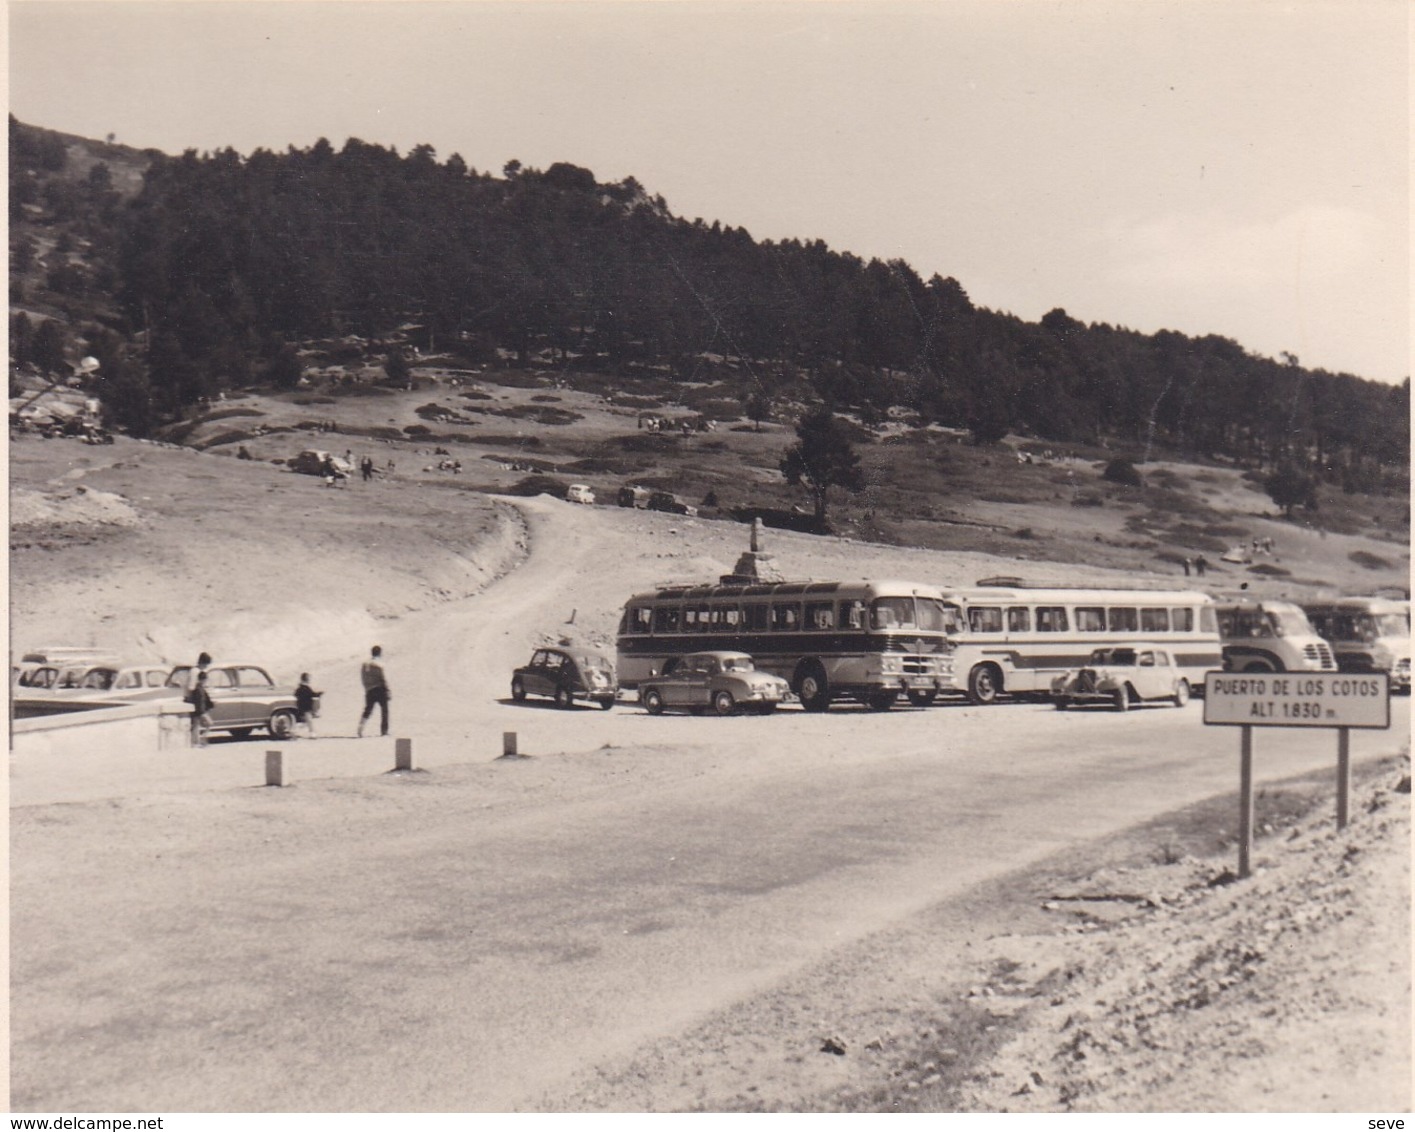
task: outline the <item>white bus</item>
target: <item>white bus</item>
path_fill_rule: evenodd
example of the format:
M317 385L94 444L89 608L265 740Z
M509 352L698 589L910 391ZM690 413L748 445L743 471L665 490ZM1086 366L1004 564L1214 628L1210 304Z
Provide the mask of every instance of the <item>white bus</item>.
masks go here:
M1238 601L1220 601L1216 607L1225 671L1241 672L1335 671L1337 666L1331 645L1316 633L1302 607L1287 601L1246 598Z
M931 704L940 691L952 688L951 611L936 588L902 580L765 582L667 586L631 597L625 605L617 636L617 664L621 687L635 688L641 680L660 675L688 653L726 649L750 654L758 667L787 679L806 711L825 711L834 699L853 698L876 710L888 710L902 693L915 705Z
M1094 648L1143 642L1168 648L1192 689L1201 692L1206 672L1221 668L1222 657L1213 602L1207 594L1195 591L1031 587L1009 578L1007 585L986 584L965 588L944 589L944 600L958 607L962 628L955 638L954 671L956 688L976 704L993 703L1000 694L1048 695L1053 677L1084 665Z
M1408 602L1382 598L1367 597L1338 599L1324 602L1303 603L1306 614L1316 631L1331 644L1338 669L1349 672L1389 672L1391 690L1410 691L1411 643L1409 607Z

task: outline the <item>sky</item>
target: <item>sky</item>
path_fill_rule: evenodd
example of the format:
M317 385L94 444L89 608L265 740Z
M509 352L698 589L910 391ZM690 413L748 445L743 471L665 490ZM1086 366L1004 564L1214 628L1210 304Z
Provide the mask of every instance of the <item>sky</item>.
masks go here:
M1304 366L1397 383L1410 374L1409 23L1406 0L928 0L914 4L877 0L570 2L241 2L13 0L7 5L10 113L28 124L165 152L305 148L323 136L338 148L351 136L406 152L419 143L496 174L512 159L540 169L562 160L591 169L602 183L634 177L678 215L746 228L755 239L823 239L833 250L908 262L921 276L955 277L976 304L1033 321L1057 306L1085 323L1227 336L1259 356L1296 355Z

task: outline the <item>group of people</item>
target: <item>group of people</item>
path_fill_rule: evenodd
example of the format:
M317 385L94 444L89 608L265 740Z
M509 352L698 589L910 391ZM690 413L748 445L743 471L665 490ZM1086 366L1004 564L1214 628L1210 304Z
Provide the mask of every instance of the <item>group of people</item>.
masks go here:
M214 658L204 650L188 674L184 699L191 707L191 741L193 747L207 747L207 734L213 723L211 712L214 705L209 689L209 670ZM380 735L386 737L389 733L389 705L391 696L382 660L382 647L376 645L371 648L370 658L362 664L360 673L364 696L364 707L359 719L356 734L360 739L375 707L380 708ZM310 673L301 673L299 682L294 691L296 722L306 738L315 739L314 719L319 715L322 692L312 688Z

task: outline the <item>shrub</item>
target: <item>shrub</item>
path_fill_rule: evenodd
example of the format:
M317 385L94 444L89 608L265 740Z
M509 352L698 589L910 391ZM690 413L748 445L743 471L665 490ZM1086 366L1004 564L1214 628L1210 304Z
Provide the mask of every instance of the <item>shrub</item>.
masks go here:
M1292 573L1285 568L1268 563L1258 563L1248 567L1248 572L1257 575L1271 577L1287 577Z
M1092 493L1078 496L1072 500L1072 506L1079 507L1104 507L1104 499L1099 495Z
M533 496L541 494L548 494L558 498L564 498L568 489L567 483L554 477L538 474L525 477L508 489L509 493L518 496Z
M1354 563L1367 569L1376 570L1391 569L1391 563L1380 556L1363 550L1358 550L1350 553L1348 557Z
M1110 461L1102 474L1102 478L1107 481L1135 487L1143 486L1143 478L1130 460L1123 458L1118 458Z

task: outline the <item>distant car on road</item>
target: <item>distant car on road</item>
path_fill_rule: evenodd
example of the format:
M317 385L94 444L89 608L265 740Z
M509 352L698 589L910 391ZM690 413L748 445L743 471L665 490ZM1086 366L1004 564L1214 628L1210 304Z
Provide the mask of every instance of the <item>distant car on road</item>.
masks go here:
M655 491L649 497L647 504L647 509L690 516L696 516L698 512L696 507L678 500L673 494L663 491Z
M257 729L267 730L273 738L286 739L293 737L296 718L296 707L293 691L279 688L264 667L254 664L233 663L209 667L207 685L212 702L210 731L224 731L243 739ZM173 668L164 685L165 695L180 697L185 693L191 665L183 665Z
M568 486L566 496L568 502L583 504L594 504L596 501L594 492L589 485L576 483Z
M344 459L324 450L304 450L295 457L289 460L288 465L292 471L303 474L319 476L327 475L329 467L333 467L336 474L347 477L353 473L353 465Z
M1111 704L1119 711L1127 711L1135 702L1169 700L1181 708L1189 701L1191 688L1167 649L1148 644L1095 648L1085 666L1056 677L1052 683L1051 694L1056 710L1064 710L1075 704L1102 702Z
M592 650L569 648L540 648L535 650L528 663L515 669L511 684L512 699L520 703L530 695L545 696L553 699L558 707L570 709L577 700L596 702L604 711L613 708L617 692L617 680L613 661L607 656Z
M770 713L789 696L789 682L777 676L757 669L751 657L744 653L729 651L707 651L683 656L669 673L641 681L639 685L640 702L650 714L659 714L668 709L711 710L720 716L737 712Z

